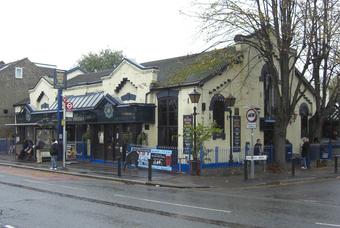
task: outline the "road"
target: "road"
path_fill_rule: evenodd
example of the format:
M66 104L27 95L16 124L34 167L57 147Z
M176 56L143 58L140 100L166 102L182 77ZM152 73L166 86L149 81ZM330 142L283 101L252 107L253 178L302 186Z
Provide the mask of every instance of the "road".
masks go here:
M209 189L178 189L136 185L129 185L118 182L92 179L80 177L0 166L0 227L98 227L240 227L340 227L340 179L336 179L282 186L270 186L224 189L213 188Z

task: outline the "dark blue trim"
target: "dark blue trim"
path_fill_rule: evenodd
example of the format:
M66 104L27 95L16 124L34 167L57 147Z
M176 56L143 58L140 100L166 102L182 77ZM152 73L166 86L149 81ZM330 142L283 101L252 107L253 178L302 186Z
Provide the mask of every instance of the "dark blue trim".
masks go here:
M111 161L107 161L100 159L91 159L92 164L93 163L104 164L108 165L113 166L113 162Z
M210 169L219 168L236 167L241 167L242 165L241 163L235 162L229 163L231 162L222 162L220 163L214 163L202 164L202 169Z

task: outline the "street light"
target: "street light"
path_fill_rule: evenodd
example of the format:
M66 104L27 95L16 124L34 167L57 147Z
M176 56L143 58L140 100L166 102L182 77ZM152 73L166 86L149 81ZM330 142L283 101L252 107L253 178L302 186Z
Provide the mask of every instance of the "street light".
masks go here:
M230 94L229 96L225 98L225 101L226 111L229 111L230 128L230 148L229 161L230 163L233 162L233 154L232 135L232 111L231 107L233 107L235 103L236 99L235 97L234 97Z
M198 169L197 168L197 153L196 136L196 117L197 113L196 110L196 106L194 105L193 111L194 110L193 114L194 118L194 137L194 155L193 153L194 166L192 166L195 170L197 174ZM197 92L195 88L194 89L189 95L189 97L191 101L191 103L196 104L199 102L200 96L201 94L198 92Z

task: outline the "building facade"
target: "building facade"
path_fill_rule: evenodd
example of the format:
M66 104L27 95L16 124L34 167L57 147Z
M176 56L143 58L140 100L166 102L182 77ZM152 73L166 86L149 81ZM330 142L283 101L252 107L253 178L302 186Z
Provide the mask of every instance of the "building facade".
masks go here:
M0 138L12 137L15 133L13 128L5 127L5 124L11 123L15 123L15 115L13 107L13 104L24 100L28 98L29 94L28 90L32 88L43 76L48 76L53 77L54 75L55 66L43 64L39 64L31 62L28 58L26 58L13 62L8 63L0 62L0 106Z
M243 160L246 149L258 138L266 144L272 144L272 133L275 120L273 113L275 107L272 80L265 63L254 49L244 44L197 55L191 55L138 64L126 58L115 68L100 72L76 75L67 81L68 87L62 93L74 104L74 116L67 121L68 129L68 141L76 143L85 138L91 142L91 149L87 149L87 156L94 160L109 161L115 159L112 153L113 147L117 140L123 144L138 144L140 135L146 135L148 147L166 147L177 148L178 158L189 157L191 149L187 150L188 139L185 132L188 124L192 124L193 107L197 108L197 123L208 125L214 122L222 129L221 133L213 135L211 139L204 144L205 152L200 158L207 163L216 163L227 162L230 155L230 145L232 140L232 151L235 161ZM57 90L53 88L53 82L42 78L30 92L28 103L16 105L18 124L22 123L24 135L29 131L40 131L48 129L50 136L56 137L56 102ZM287 132L287 140L292 144L293 152L299 152L301 137L308 135L308 120L314 112L314 105L315 101L312 87L296 72L293 76L293 85L297 85L302 80L301 97L292 116ZM189 95L194 89L201 94L199 102L195 105L190 102ZM247 119L247 114L250 109L255 110L258 117L252 121L251 128ZM229 95L236 98L235 106L226 107L225 100Z

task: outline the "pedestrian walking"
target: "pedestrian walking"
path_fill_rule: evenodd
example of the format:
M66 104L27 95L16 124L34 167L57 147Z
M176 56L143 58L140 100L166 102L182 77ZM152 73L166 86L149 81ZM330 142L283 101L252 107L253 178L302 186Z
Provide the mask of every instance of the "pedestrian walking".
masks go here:
M262 146L261 139L257 139L256 144L254 146L254 155L261 155L263 153L262 148Z
M309 153L310 148L309 139L305 137L304 137L302 141L303 141L301 153L302 159L302 167L300 168L305 169L310 168Z
M57 157L59 148L57 140L56 141L53 137L52 140L50 141L52 141L50 149L51 161L51 165L50 170L57 170Z

